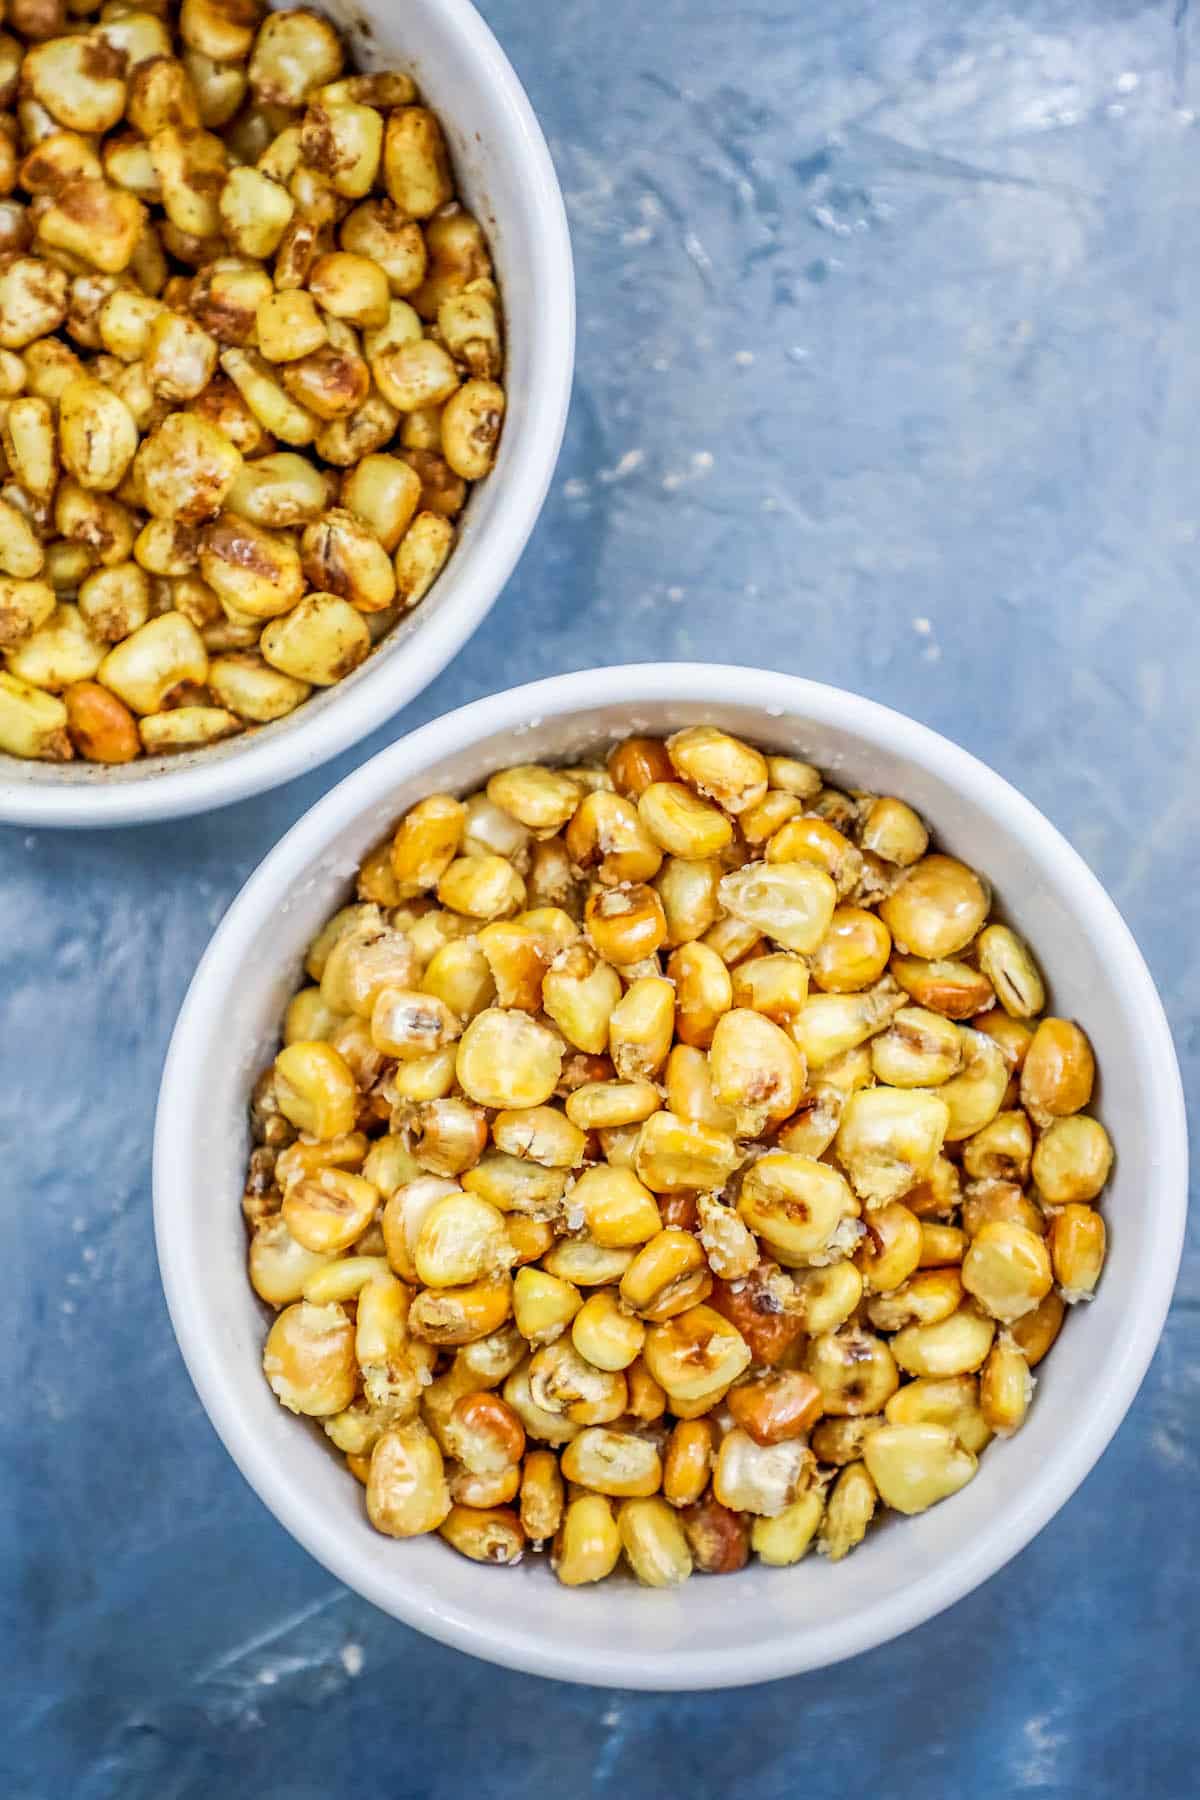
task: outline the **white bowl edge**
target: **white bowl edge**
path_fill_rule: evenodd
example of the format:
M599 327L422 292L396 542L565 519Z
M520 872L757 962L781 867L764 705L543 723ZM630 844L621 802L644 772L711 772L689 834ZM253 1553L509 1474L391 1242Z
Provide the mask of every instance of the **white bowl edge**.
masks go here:
M588 670L531 684L472 704L431 723L377 755L316 804L267 857L233 903L192 980L165 1063L154 1145L155 1228L167 1303L195 1388L236 1464L284 1525L335 1575L395 1616L466 1652L541 1676L655 1690L736 1686L838 1662L923 1622L981 1584L1030 1541L1081 1482L1112 1438L1139 1386L1162 1331L1183 1244L1187 1183L1186 1125L1180 1076L1164 1012L1140 952L1105 889L1054 827L996 773L934 732L867 699L769 671L682 663ZM788 1583L803 1578L813 1559L792 1571L761 1571L727 1591L724 1584L694 1581L672 1594L649 1594L620 1584L570 1597L543 1570L483 1571L427 1540L393 1546L335 1510L342 1504L335 1483L353 1486L297 1421L282 1413L261 1382L255 1359L232 1347L250 1301L239 1250L228 1263L234 1290L205 1298L197 1263L205 1253L194 1178L177 1146L189 1147L208 1175L225 1138L245 1128L227 1112L208 1146L201 1076L221 1042L237 1041L237 978L266 918L279 921L292 905L319 919L332 909L354 860L420 788L421 772L501 733L511 761L548 753L565 715L609 710L632 730L664 710L659 727L706 717L796 748L823 736L863 737L851 760L905 766L897 790L920 805L922 787L955 794L968 812L1011 836L1031 869L1054 872L1038 896L1044 922L1057 904L1110 976L1113 1018L1137 1019L1138 1031L1124 1038L1127 1066L1100 1109L1111 1119L1131 1094L1131 1118L1115 1133L1119 1150L1110 1214L1121 1223L1097 1301L1075 1311L1044 1370L1044 1384L1021 1437L990 1449L964 1492L922 1517L888 1526L831 1572L827 1590L809 1584L803 1605ZM265 1013L276 1017L295 976L295 961L273 970ZM1152 1221L1119 1212L1122 1161ZM320 854L348 820L356 822L358 843L323 865ZM263 1041L250 1045L228 1080L244 1096ZM1036 921L1000 886L1006 911L1039 947ZM963 828L932 814L935 831L951 851ZM1088 1406L1075 1406L1067 1386L1072 1370L1088 1384ZM1097 1042L1102 1079L1113 1081L1116 1052ZM720 1620L725 1639L707 1642L697 1619ZM1092 1026L1099 1002L1066 1008ZM219 1193L241 1235L236 1194ZM394 792L407 779L419 788L401 801ZM1044 955L1053 988L1055 955Z

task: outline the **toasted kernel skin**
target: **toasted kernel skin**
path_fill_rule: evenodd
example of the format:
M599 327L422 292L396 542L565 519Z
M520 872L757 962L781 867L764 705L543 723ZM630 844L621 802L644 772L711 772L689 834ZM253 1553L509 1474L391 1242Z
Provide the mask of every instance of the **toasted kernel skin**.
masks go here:
M269 1371L284 1403L326 1420L329 1439L368 1491L368 1516L393 1536L434 1530L469 1559L507 1563L552 1542L551 1569L569 1587L605 1578L621 1559L644 1586L798 1561L814 1547L835 1563L860 1544L878 1512L920 1513L968 1484L991 1440L1020 1430L1067 1307L1095 1293L1107 1247L1099 1200L1114 1156L1104 1125L1087 1113L1095 1064L1083 1029L1032 1010L1044 997L1032 955L991 913L986 879L939 851L905 802L824 786L819 772L704 726L668 740L631 740L562 768L533 762L495 771L479 791L426 795L366 853L354 894L311 944L277 1058L254 1088L252 1154L243 1197L251 1285L280 1314ZM450 252L363 345L370 358L410 339L428 307L464 329L486 311L456 305ZM142 547L154 565L189 568L187 540L172 525ZM404 453L436 443L434 410L419 407ZM435 224L454 253L476 254L478 238ZM252 506L275 478L270 468L242 485ZM196 684L177 696L168 718L197 710ZM272 166L290 159L286 127Z

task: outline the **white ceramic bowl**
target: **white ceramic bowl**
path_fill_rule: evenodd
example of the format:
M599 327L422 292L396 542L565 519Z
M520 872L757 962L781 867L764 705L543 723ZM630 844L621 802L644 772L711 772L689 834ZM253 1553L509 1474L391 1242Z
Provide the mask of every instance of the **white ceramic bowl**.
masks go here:
M747 1683L827 1664L881 1643L937 1613L998 1570L1062 1507L1104 1449L1132 1400L1156 1346L1176 1277L1186 1205L1186 1140L1181 1084L1169 1031L1147 968L1113 904L1077 854L1027 800L972 756L923 727L856 695L770 672L669 664L582 671L502 693L433 722L373 758L315 806L264 861L226 915L194 978L168 1054L158 1112L154 1166L156 1231L161 1268L175 1330L202 1401L242 1472L283 1524L332 1572L385 1610L459 1649L542 1675L624 1687L701 1688ZM246 1106L252 1078L274 1053L282 1008L298 981L305 944L347 894L357 862L410 804L434 789L468 791L508 762L578 757L628 731L663 732L697 722L716 722L761 744L810 758L855 786L903 795L930 820L941 844L988 873L1009 918L1031 939L1048 974L1053 1006L1087 1025L1103 1078L1097 1102L1118 1150L1104 1209L1111 1228L1109 1261L1095 1302L1074 1309L1040 1373L1037 1399L1020 1435L985 1452L977 1478L961 1493L916 1519L890 1521L839 1566L813 1556L789 1571L755 1566L724 1580L697 1578L665 1594L616 1580L582 1592L559 1587L539 1556L514 1569L486 1569L460 1558L434 1537L395 1543L368 1527L360 1491L315 1429L280 1408L260 1374L264 1313L247 1284L240 1198L247 1149Z
M556 463L570 397L574 344L574 291L570 244L563 202L547 146L523 88L490 30L469 0L409 0L399 9L373 1L329 0L324 9L343 29L361 67L397 66L410 70L446 129L460 191L488 232L505 306L507 411L496 466L467 503L455 552L427 597L348 679L319 693L288 717L209 750L109 767L78 761L64 765L33 763L0 754L0 820L32 825L106 827L181 816L220 807L314 769L382 723L431 682L480 623L506 583L538 517Z

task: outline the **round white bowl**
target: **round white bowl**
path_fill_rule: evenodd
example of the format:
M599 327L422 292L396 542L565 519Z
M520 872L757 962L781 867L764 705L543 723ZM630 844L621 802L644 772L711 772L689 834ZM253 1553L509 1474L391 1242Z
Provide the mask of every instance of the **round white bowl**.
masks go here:
M825 1665L883 1642L934 1615L997 1571L1062 1507L1105 1448L1132 1400L1156 1346L1178 1269L1186 1202L1186 1136L1181 1084L1169 1031L1150 974L1114 905L1077 854L1037 810L994 772L934 732L864 698L807 681L744 668L666 664L575 672L489 697L431 723L377 755L319 802L266 858L226 915L194 977L168 1053L157 1117L154 1170L157 1247L171 1318L201 1400L241 1471L281 1522L335 1575L388 1612L452 1646L540 1675L623 1687L698 1688L743 1684ZM251 1080L274 1053L283 1006L298 982L305 944L348 893L357 862L411 803L433 790L468 791L512 761L573 759L629 731L664 732L697 722L716 722L763 745L810 758L853 785L904 796L931 822L940 844L988 873L1009 919L1030 938L1048 975L1053 1007L1085 1023L1103 1076L1097 1102L1118 1150L1104 1208L1111 1232L1109 1263L1094 1303L1074 1308L1052 1353L1040 1368L1036 1402L1020 1435L985 1451L977 1478L959 1494L916 1519L890 1521L836 1567L813 1555L789 1571L755 1566L722 1581L698 1577L667 1593L616 1580L586 1591L560 1588L539 1556L514 1569L486 1569L459 1557L435 1537L396 1543L368 1526L360 1490L314 1428L281 1409L260 1374L264 1313L247 1283L240 1199L248 1143L246 1109Z
M330 0L325 9L342 28L363 68L397 66L410 70L446 129L460 192L488 234L505 303L507 415L495 467L467 502L455 551L427 597L348 679L316 694L293 714L208 750L108 767L83 761L51 766L0 754L0 820L47 827L108 827L176 817L221 807L312 770L374 729L431 683L479 624L505 585L537 520L556 462L569 404L574 352L574 284L566 214L549 151L523 88L489 28L469 0L407 0L402 10L370 0Z

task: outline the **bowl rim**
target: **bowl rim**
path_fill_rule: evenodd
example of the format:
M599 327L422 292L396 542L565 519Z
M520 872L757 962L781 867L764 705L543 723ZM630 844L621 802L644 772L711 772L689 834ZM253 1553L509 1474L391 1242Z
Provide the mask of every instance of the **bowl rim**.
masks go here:
M438 10L463 41L463 52L498 99L535 227L537 338L522 429L503 474L507 502L491 521L467 572L456 576L454 591L411 636L401 657L379 661L372 675L369 662L343 705L331 704L288 733L255 735L236 754L219 757L201 753L181 767L151 767L143 778L105 784L101 765L93 782L26 782L4 772L13 759L0 754L0 822L36 827L102 829L176 818L215 810L273 788L314 769L363 738L419 695L441 672L477 628L503 590L538 519L552 479L565 429L573 380L576 305L572 250L564 200L547 142L522 83L495 36L471 0L438 0Z
M318 801L265 857L228 909L193 977L167 1053L156 1120L153 1167L156 1245L168 1308L185 1363L212 1424L250 1485L286 1528L334 1575L385 1611L446 1644L496 1663L544 1677L657 1691L746 1685L830 1665L879 1645L938 1614L991 1576L1022 1549L1071 1496L1105 1450L1136 1394L1161 1335L1178 1271L1186 1221L1188 1145L1182 1082L1166 1015L1144 959L1112 899L1078 853L1029 800L986 764L930 728L865 697L817 682L744 666L678 663L603 667L552 677L473 701L388 746ZM1080 1413L1060 1455L1047 1462L990 1530L899 1594L825 1626L821 1648L806 1650L772 1639L730 1664L719 1646L686 1653L641 1652L633 1643L548 1649L535 1634L499 1612L469 1620L445 1613L427 1582L405 1582L364 1562L258 1445L238 1405L236 1378L224 1370L199 1324L188 1258L176 1252L190 1204L187 1181L169 1148L185 1131L197 1051L267 907L310 867L345 821L379 806L395 783L495 732L610 703L665 702L742 705L791 713L859 733L883 750L931 768L984 815L1000 815L1038 863L1050 861L1111 962L1135 994L1145 1024L1137 1054L1153 1071L1159 1254L1129 1315L1107 1386Z

